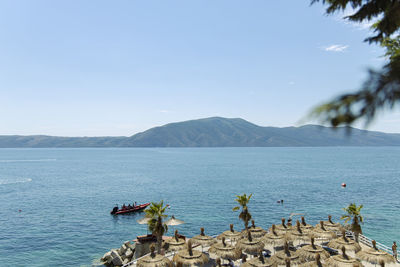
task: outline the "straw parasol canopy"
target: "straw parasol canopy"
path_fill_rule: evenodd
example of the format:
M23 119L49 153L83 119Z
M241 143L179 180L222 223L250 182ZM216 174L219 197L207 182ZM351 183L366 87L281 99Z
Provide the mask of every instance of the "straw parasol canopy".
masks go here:
M183 238L179 238L178 235L178 230L175 230L175 232L174 237L171 238L165 241L165 243L167 247L167 251L178 251L184 249L184 248L186 244L185 240Z
M286 233L286 239L293 242L297 241L301 243L302 243L311 239L310 238L308 234L309 233L302 229L301 228L300 223L297 219L297 223L296 226Z
M197 250L193 250L191 240L188 240L187 250L182 250L176 253L174 257L173 256L173 261L178 264L185 266L199 265L203 265L209 261L209 259L207 255Z
M229 260L229 259L234 261L240 258L241 254L241 251L235 247L230 245L227 245L225 241L225 237L222 237L222 243L217 243L212 245L209 250L209 253L214 254L222 258L223 259Z
M307 261L316 261L317 257L321 260L324 260L330 257L330 254L324 249L320 246L314 244L314 239L315 238L311 237L311 245L307 245L302 247L297 251L301 257Z
M287 266L287 264L291 264L294 266L307 262L302 258L297 251L293 251L289 250L289 248L288 243L285 243L283 251L280 251L271 257L271 260L278 265L283 265Z
M264 248L264 244L261 239L253 239L251 232L248 232L248 234L247 238L242 239L237 242L236 247L244 252L252 255L256 255L260 253L263 249Z
M194 244L198 244L202 246L209 246L215 243L216 243L216 241L213 237L205 235L204 232L204 228L200 228L200 235L197 235L192 238L191 239L193 243Z
M243 267L275 267L276 265L273 261L269 259L265 259L261 251L259 257L256 257L248 261L241 265Z
M356 253L361 250L361 246L356 242L346 237L345 232L346 231L342 230L342 236L333 240L328 243L328 247L339 250L343 247L347 248L346 249L346 251L354 251L354 253Z
M150 255L148 255L142 258L137 261L137 267L172 267L172 265L171 261L167 258L161 255L157 254L155 254L155 247L153 246L150 247L151 252Z
M314 228L312 225L306 223L305 218L303 215L301 218L301 227L303 230L310 231Z
M311 261L305 263L300 265L302 267L328 267L328 265L324 263L324 265L321 261L321 259L320 254L316 253L315 258L315 260Z
M311 235L318 239L327 240L331 240L335 238L336 238L336 234L334 232L330 231L325 228L324 223L323 221L320 221L320 223L319 227L315 227L314 230L309 234Z
M137 223L142 224L148 224L148 222L152 219L149 217L144 217L142 218L138 220L137 219Z
M231 241L237 240L241 238L241 233L234 230L233 228L233 224L230 224L230 230L224 232L217 237L217 239L222 239L222 237L226 237L225 238L230 240Z
M282 218L281 221L282 221L281 224L277 225L276 225L275 229L278 234L287 234L285 233L291 229L291 227L285 224L285 218Z
M382 260L385 264L390 263L394 263L395 261L394 257L386 252L379 250L376 246L376 242L374 239L372 242L372 248L369 248L365 250L362 250L357 253L356 252L356 257L360 259L361 260L366 261L373 264L379 264Z
M363 267L363 266L360 261L347 255L345 247L343 247L341 248L342 252L342 255L336 255L331 257L326 260L326 263L329 265L327 266L338 267L347 267L345 266L354 267Z
M328 221L324 221L324 225L326 229L332 231L336 232L340 232L345 229L343 227L340 223L334 223L332 220L332 216L330 215L328 215ZM315 226L318 227L320 227L320 224L319 224Z
M166 225L170 226L174 226L179 225L184 223L184 221L180 220L175 218L173 214L170 219L165 222Z
M279 246L283 246L286 241L286 238L284 234L278 234L275 229L275 225L273 224L270 230L270 232L263 236L265 237L261 238L265 245L272 245L272 246L275 250L275 247Z
M252 224L248 229L248 231L250 231L253 238L260 238L264 236L267 233L263 228L255 226L255 222L256 221L252 220ZM244 231L242 234L244 237L247 236L247 231Z

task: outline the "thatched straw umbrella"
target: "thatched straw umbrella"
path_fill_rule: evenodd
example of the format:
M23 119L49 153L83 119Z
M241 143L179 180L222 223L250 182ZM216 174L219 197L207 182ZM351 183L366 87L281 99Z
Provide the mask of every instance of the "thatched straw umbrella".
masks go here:
M281 224L277 225L276 224L275 231L279 234L287 234L285 233L291 229L291 226L286 225L285 222L285 218L282 218L281 221L282 221Z
M379 264L382 260L385 264L390 263L394 263L395 261L394 257L388 253L378 249L376 246L376 242L374 239L372 242L372 248L367 248L369 249L362 250L357 253L356 252L356 257L361 260L364 261L374 264Z
M315 259L312 261L307 262L300 265L300 267L327 267L329 266L325 263L322 263L321 259L320 254L317 253L315 256Z
M174 237L171 238L165 241L165 246L168 252L169 251L177 251L181 250L185 247L186 243L184 239L178 237L178 230L175 230L175 232Z
M205 235L204 232L204 228L200 228L201 233L199 234L201 235L197 235L192 238L191 239L193 244L198 244L202 246L202 250L203 248L203 246L209 246L217 242L213 237Z
M318 258L322 260L325 260L330 257L330 254L324 249L320 246L314 244L314 239L315 238L311 237L311 245L307 245L302 247L298 250L299 255L302 257L307 261L315 261L318 254Z
M264 244L261 239L253 239L251 235L251 232L248 232L248 234L247 238L242 239L237 242L236 247L246 253L253 255L257 255L263 250L264 246Z
M306 223L304 216L302 216L301 219L301 227L303 230L310 231L314 228L312 225Z
M327 266L338 267L347 267L345 266L354 267L361 267L363 266L360 261L347 255L345 247L343 247L341 248L342 252L342 255L336 255L331 257L326 260L326 263L329 265Z
M270 232L263 236L262 240L266 246L271 245L272 245L275 253L275 247L282 246L283 246L286 241L286 236L283 234L278 234L275 229L275 225L273 224L270 230Z
M210 254L214 254L218 256L223 259L229 260L233 260L234 261L240 258L241 254L241 250L240 250L235 247L231 245L227 245L225 241L225 237L222 237L222 243L218 243L214 244L210 247L208 251Z
M255 227L255 222L256 221L252 220L252 224L248 229L248 231L250 231L253 238L260 238L264 236L267 232L267 231L260 227L256 226ZM247 235L247 231L243 231L242 234L243 237L246 237Z
M265 259L265 258L261 252L259 256L252 259L248 261L241 265L243 267L275 267L276 265L273 261L269 259Z
M222 239L222 237L224 237L232 242L233 241L235 241L241 238L241 233L234 230L233 228L233 224L230 224L230 230L224 232L218 236L217 235L217 239Z
M177 253L173 258L173 261L184 266L201 265L203 265L209 261L209 259L207 255L199 251L195 250L192 249L192 244L190 240L189 239L187 247L187 250L182 250L178 252Z
M354 254L361 250L361 246L356 242L346 237L345 232L346 231L342 230L342 236L333 240L329 242L327 246L331 248L339 250L343 247L347 248L346 249L346 251L350 251L354 252Z
M309 233L304 230L301 229L300 223L297 219L297 222L296 227L294 227L289 231L286 233L286 238L288 241L292 241L293 243L297 241L301 243L310 240Z
M145 256L138 260L136 266L139 267L172 267L172 263L171 262L168 258L158 254L155 254L155 248L153 245L149 247L151 251L150 255Z
M180 220L175 218L173 214L170 219L165 222L166 225L173 226L179 225L184 223L184 221Z
M289 246L288 243L285 243L283 251L280 251L271 257L271 260L279 266L287 266L287 264L291 264L292 266L296 266L305 262L305 259L302 258L297 251L293 251L289 250Z
M323 221L320 221L320 223L319 227L315 227L313 231L309 233L311 234L309 235L316 237L314 238L319 239L325 241L329 241L335 238L336 238L336 234L333 232L326 229Z
M332 231L336 232L340 232L345 229L344 228L340 223L334 223L332 220L332 216L330 215L328 215L328 221L324 221L324 225L326 229ZM320 227L320 224L317 224L316 227Z

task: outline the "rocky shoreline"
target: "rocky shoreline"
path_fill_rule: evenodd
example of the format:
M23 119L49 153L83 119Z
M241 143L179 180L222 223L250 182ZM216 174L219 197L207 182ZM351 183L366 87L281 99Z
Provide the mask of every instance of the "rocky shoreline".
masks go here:
M120 267L126 264L134 259L135 251L135 244L132 244L131 241L125 241L120 248L116 249L112 249L104 254L102 258L101 259L102 264L106 266L113 267Z

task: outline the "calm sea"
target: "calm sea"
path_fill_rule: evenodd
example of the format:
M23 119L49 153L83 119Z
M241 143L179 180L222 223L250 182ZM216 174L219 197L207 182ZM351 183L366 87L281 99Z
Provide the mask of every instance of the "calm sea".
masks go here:
M118 247L125 241L146 233L146 227L135 223L142 215L112 217L109 213L114 205L137 201L138 203L163 200L172 206L167 213L185 221L184 225L173 227L188 236L199 234L199 227L205 227L207 234L213 235L228 229L230 223L234 223L237 230L243 227L233 211L235 194L253 193L250 210L257 225L267 228L292 212L305 213L308 222L314 224L330 214L338 221L343 208L351 202L364 205L363 212L365 220L364 233L382 243L389 245L395 240L400 241L400 147L357 148L353 147L328 147L324 148L206 148L106 149L0 149L0 263L15 266L74 266L89 265L111 248ZM343 181L349 185L345 189L340 186ZM284 199L284 205L276 204L279 199Z

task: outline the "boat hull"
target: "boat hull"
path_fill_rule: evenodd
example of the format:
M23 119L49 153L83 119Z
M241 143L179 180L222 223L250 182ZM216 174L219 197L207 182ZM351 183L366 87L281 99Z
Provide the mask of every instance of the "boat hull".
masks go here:
M138 205L134 207L133 207L130 209L125 209L123 210L121 209L113 213L113 211L109 212L113 215L115 215L126 214L136 212L144 210L146 207L150 205L150 203L146 203L144 204Z

